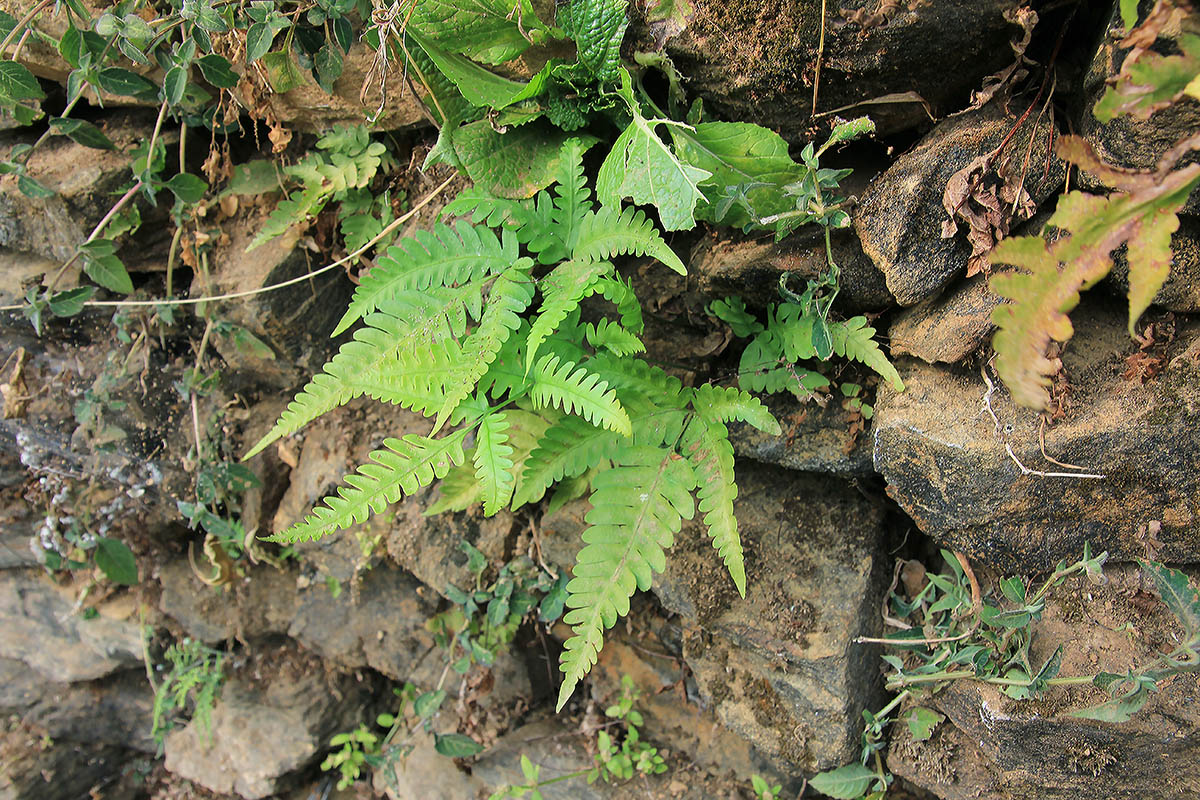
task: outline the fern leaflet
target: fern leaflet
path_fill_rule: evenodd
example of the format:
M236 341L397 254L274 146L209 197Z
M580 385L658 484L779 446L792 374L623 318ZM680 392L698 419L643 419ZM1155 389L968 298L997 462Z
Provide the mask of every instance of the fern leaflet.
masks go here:
M897 392L904 392L904 384L897 371L874 339L875 329L867 325L866 317L858 316L842 322L829 324L834 352L839 355L864 364L889 381Z
M684 518L691 519L695 511L691 493L696 479L688 462L670 450L648 447L630 447L619 453L620 465L597 475L593 480L592 507L585 517L590 526L583 535L585 545L580 551L568 587L566 623L572 626L574 635L565 643L559 666L564 676L556 708L561 710L579 682L593 666L603 645L604 631L629 612L630 597L637 588L649 590L653 573L665 569L665 549L671 546Z
M514 488L513 461L513 448L508 442L508 432L509 424L503 412L488 414L480 423L474 455L475 474L480 486L485 515L491 516L508 504Z
M453 229L443 225L436 226L432 232L420 231L414 236L388 249L375 268L369 271L357 288L347 311L333 331L332 336L338 335L366 314L376 309L383 300L392 298L401 291L426 289L435 286L453 286L504 270L518 260L518 244L515 236L506 231L500 239L489 229L460 222Z
M607 319L603 319L597 324L587 323L585 327L585 336L589 344L596 350L607 350L615 356L629 356L645 351L645 346L638 337L618 324Z
M597 280L612 271L613 265L608 262L565 261L558 266L541 281L543 300L537 319L533 322L526 346L526 370L534 363L540 345L579 304L585 298L590 294Z
M379 513L383 508L445 476L450 467L462 464L464 459L462 444L466 431L462 430L438 440L409 434L403 440L391 438L384 441L385 449L372 452L368 463L361 465L356 472L346 476L336 495L327 497L301 522L283 532L267 538L271 541L286 543L316 540L330 533L364 521L370 513Z
M599 211L587 213L580 224L577 241L572 251L572 258L579 260L593 260L610 259L622 254L649 255L683 276L687 274L686 267L663 239L651 220L646 217L645 213L632 207L622 210L612 207L602 207Z
M726 567L740 595L745 598L745 578L744 557L734 510L734 502L738 494L734 472L734 452L728 437L728 429L722 421L699 411L689 424L684 434L682 445L696 476L699 508L714 546Z
M770 411L759 399L734 387L719 387L711 385L705 385L696 389L692 403L694 408L706 418L726 422L734 420L745 422L770 435L779 436L782 432L779 424Z
M532 371L533 384L529 394L536 407L560 407L565 413L577 414L591 423L628 436L632 431L630 419L617 399L614 391L598 376L570 361L561 362L557 355L550 354L542 358Z

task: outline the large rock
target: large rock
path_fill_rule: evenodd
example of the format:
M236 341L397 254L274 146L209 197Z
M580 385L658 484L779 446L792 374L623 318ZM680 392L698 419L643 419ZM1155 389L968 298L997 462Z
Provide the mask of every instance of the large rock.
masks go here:
M1035 205L1053 194L1062 183L1065 175L1064 164L1050 153L1048 146L1053 127L1034 113L1020 123L1021 108L1011 99L1008 112L1001 110L999 100L942 121L912 149L898 158L867 190L852 216L864 250L884 274L888 289L902 306L911 306L938 293L955 276L964 272L972 250L960 221L958 234L943 239L943 224L949 221L942 198L951 177L1006 142L1004 150L992 166L1009 182L1022 184ZM1040 166L1022 168L1027 151L1031 164Z
M928 363L958 363L977 351L988 338L994 329L990 314L1003 300L991 291L986 274L978 274L961 282L941 296L931 298L898 314L888 330L892 356L913 355Z
M913 742L906 725L895 725L887 761L891 771L945 800L1022 800L1033 797L1056 800L1085 797L1104 800L1151 797L1169 800L1200 795L1200 681L1194 673L1166 680L1131 721L1115 724L1072 718L1068 713L1107 700L1109 695L1089 685L1055 688L1037 702L1014 702L993 686L962 680L920 702L947 716L928 742ZM1108 585L1097 587L1077 578L1055 591L1043 619L1034 626L1032 661L1041 664L1060 644L1064 645L1061 676L1090 675L1102 670L1118 673L1149 664L1177 644L1178 626L1171 614L1147 595L1149 583L1135 566L1107 568Z
M686 87L723 119L751 121L777 129L788 139L800 139L811 122L814 70L821 58L818 111L826 112L901 92L914 92L930 104L932 113L940 116L955 110L969 91L980 88L984 77L1008 65L1014 59L1009 43L1021 30L1008 19L1019 4L1014 0L936 0L919 4L859 2L830 3L826 19L823 54L819 54L823 4L800 0L673 4L686 28L666 41L666 51L687 81ZM842 111L844 117L869 112L884 133L918 125L928 119L924 108L910 96L893 103L884 102ZM662 36L659 26L639 34L646 42ZM694 14L684 13L684 6L694 8Z
M22 661L50 681L65 683L97 679L140 662L142 657L142 636L136 620L111 618L102 614L94 619L85 619L75 607L75 595L36 571L0 570L0 657Z
M245 639L286 631L294 616L299 602L296 593L297 573L264 566L250 569L244 578L236 580L227 588L215 588L203 582L187 559L179 559L161 566L157 576L161 587L159 609L181 626L188 636L205 643L212 644L236 638Z
M974 560L1023 573L1049 568L1060 559L1078 559L1085 542L1119 560L1146 556L1146 544L1138 539L1136 531L1152 519L1162 522L1162 559L1187 562L1200 561L1200 543L1196 536L1200 478L1191 458L1200 426L1200 325L1182 324L1170 346L1143 352L1127 337L1124 308L1107 306L1096 297L1072 314L1076 332L1062 356L1070 389L1065 417L1044 428L1045 455L1104 478L1065 477L1057 473L1079 473L1042 457L1040 416L1014 406L998 381L989 403L1000 424L981 408L989 393L981 375L903 360L899 367L907 388L901 395L882 387L877 401L874 441L875 467L888 482L888 493L939 545L959 549ZM1024 472L1006 450L1006 444L1026 468L1053 475Z
M248 800L257 800L286 789L296 771L311 765L325 749L333 733L353 728L362 721L372 690L371 682L348 675L329 674L315 661L302 657L290 647L259 654L264 660L256 672L266 677L234 676L226 682L211 715L211 729L204 729L196 720L166 736L166 769L217 793L235 793Z
M769 435L745 423L733 422L729 423L730 439L737 456L802 472L829 473L846 476L865 476L873 471L869 440L854 424L858 414L843 407L835 396L823 407L814 402L802 403L789 394L780 394L762 398L781 425L782 433L778 436Z
M736 506L741 539L746 553L747 599L741 600L700 524L686 523L667 558L667 569L655 577L653 590L667 609L679 615L683 629L683 656L695 676L701 695L725 726L747 742L783 774L796 776L844 763L857 751L862 709L875 701L877 676L874 649L851 643L857 635L873 635L879 624L881 512L851 488L830 480L742 462L738 466L739 498ZM543 553L556 564L571 565L580 545L585 505L576 502L543 521Z

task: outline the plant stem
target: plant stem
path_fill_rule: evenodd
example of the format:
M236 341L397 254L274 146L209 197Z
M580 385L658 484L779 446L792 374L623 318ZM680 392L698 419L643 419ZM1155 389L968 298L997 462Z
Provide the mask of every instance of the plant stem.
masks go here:
M0 56L2 56L7 47L18 34L19 32L23 32L33 19L38 14L54 2L54 0L42 0L37 5L18 21L16 25L0 43Z

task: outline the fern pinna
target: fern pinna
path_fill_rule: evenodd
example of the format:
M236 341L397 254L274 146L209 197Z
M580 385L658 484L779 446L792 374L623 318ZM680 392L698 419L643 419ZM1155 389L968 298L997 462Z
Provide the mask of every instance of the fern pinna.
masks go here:
M591 489L588 526L568 590L566 622L574 628L561 657L560 709L596 661L606 632L628 609L634 590L649 588L683 522L695 514L694 494L711 540L740 593L745 594L743 555L733 510L737 491L726 422L737 418L775 435L779 424L759 401L738 388L685 388L680 380L641 360L642 315L633 288L617 272L612 260L621 255L649 256L683 274L685 267L641 210L595 207L583 173L584 142L572 139L564 144L555 189L524 201L494 198L472 188L461 193L444 213L468 218L418 234L388 249L357 289L335 335L360 322L362 326L297 396L247 458L327 412L363 394L434 418L431 434L391 439L301 522L270 538L282 542L313 540L363 521L368 515L441 479L442 496L430 511L461 510L480 503L486 515L540 501L557 485L551 507ZM596 295L615 307L615 318L582 323L580 303Z

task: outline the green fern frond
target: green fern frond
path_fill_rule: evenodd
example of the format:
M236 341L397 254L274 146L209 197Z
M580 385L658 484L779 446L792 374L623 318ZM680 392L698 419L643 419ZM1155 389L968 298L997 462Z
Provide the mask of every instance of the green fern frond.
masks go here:
M537 319L533 322L526 346L526 370L534 364L540 344L558 328L571 312L578 308L580 302L590 294L597 280L613 270L612 263L601 261L565 261L558 266L540 282L543 299Z
M876 331L873 327L868 326L866 317L858 316L843 322L829 324L834 352L841 356L861 362L889 381L897 392L904 392L904 384L898 373L874 339Z
M483 489L476 474L475 459L475 450L466 452L466 463L451 469L438 485L439 497L424 513L425 517L448 511L462 511L482 501ZM511 408L504 412L508 424L506 444L512 448L511 458L513 463L511 474L516 476L515 491L520 491L522 475L528 460L552 422L541 414ZM581 421L579 422L592 430L602 430Z
M557 423L548 427L529 457L521 476L520 484L513 496L511 507L515 510L526 504L539 501L550 487L556 483L582 474L611 455L620 440L619 435L573 416L566 416Z
M319 214L329 200L330 195L318 186L294 192L285 200L281 201L268 217L267 221L246 249L250 252L268 241L282 235L294 225L308 222Z
M456 197L441 210L442 218L465 216L475 225L482 223L493 229L502 228L516 230L525 226L533 214L533 199L521 200L498 198L476 184L461 190Z
M805 369L789 362L783 355L782 343L772 331L767 330L758 334L743 351L739 368L739 385L743 390L772 394L787 391L802 399L810 398L816 390L830 385L828 379L817 372Z
M385 381L383 373L396 362L398 353L408 353L461 334L465 324L466 306L478 306L482 281L451 289L430 290L423 294L406 293L392 301L384 302L380 309L366 318L366 326L354 332L354 340L343 345L336 356L297 394L271 430L243 458L250 458L281 437L289 435L323 414L365 393L384 399L387 382L395 373L389 372ZM409 401L400 386L393 386L398 401L407 406Z
M782 431L779 424L770 411L757 397L733 387L719 387L709 384L697 388L692 399L693 408L706 418L726 422L733 420L745 422L770 435L780 435Z
M585 327L585 336L589 344L596 350L606 350L617 356L630 356L638 353L645 352L645 346L639 338L619 324L603 318L598 324L587 323Z
M687 461L668 449L630 446L618 454L620 464L597 475L593 481L592 507L585 517L590 526L583 535L585 546L580 550L568 588L566 623L572 626L574 635L566 642L559 664L564 677L556 708L560 711L578 684L595 663L603 644L604 631L629 612L630 599L636 588L650 589L653 573L665 569L665 549L671 546L684 518L691 519L695 510L691 494L696 479Z
M530 248L538 253L543 263L553 263L565 259L574 250L582 222L593 206L583 167L583 156L591 145L578 138L570 138L563 144L554 189L553 207L550 211L551 226L535 239L531 239Z
M721 420L698 412L686 429L682 443L682 450L687 457L696 475L699 510L714 546L726 567L740 595L745 598L745 576L744 559L734 507L738 492L734 472L734 450L728 438L728 429Z
M578 237L572 252L572 258L579 260L607 260L622 254L649 255L682 275L688 274L685 266L663 239L653 222L647 218L644 212L631 206L621 210L611 207L603 207L597 211L586 214L579 225Z
M348 309L332 333L335 337L384 301L404 291L420 290L440 286L455 286L507 268L518 260L518 243L514 234L505 231L500 239L490 229L459 222L453 228L437 224L432 232L422 231L392 247L377 262L377 266L369 271L355 291Z
M561 362L557 355L551 354L543 357L531 372L533 383L529 394L536 407L558 407L567 413L576 414L596 425L627 436L632 433L630 419L616 397L616 393L598 376L570 361Z
M632 281L626 281L615 275L604 277L598 280L594 288L596 293L600 295L617 307L618 312L621 316L621 322L622 326L636 335L641 335L644 331L644 326L641 305L632 286Z
M480 484L485 516L491 516L507 505L512 495L515 482L514 474L513 447L508 444L508 432L509 424L503 412L488 414L480 423L474 455L475 475Z
M685 402L681 395L683 390L682 381L661 369L637 358L621 358L607 354L598 354L588 362L588 368L600 375L621 396L631 393L650 399L658 405L682 407Z
M471 394L512 333L521 327L521 315L533 300L533 284L528 272L534 263L529 258L522 258L498 276L493 283L479 325L463 343L461 365L447 385L443 402L437 413L434 428L435 433L462 400Z
M409 434L403 440L391 438L384 441L385 449L372 452L368 463L361 465L355 473L347 475L337 493L326 498L300 523L267 539L283 543L315 540L335 531L364 521L370 513L379 513L383 508L445 476L450 467L462 464L464 459L462 442L467 430L461 430L438 440Z

